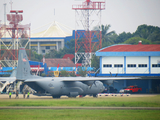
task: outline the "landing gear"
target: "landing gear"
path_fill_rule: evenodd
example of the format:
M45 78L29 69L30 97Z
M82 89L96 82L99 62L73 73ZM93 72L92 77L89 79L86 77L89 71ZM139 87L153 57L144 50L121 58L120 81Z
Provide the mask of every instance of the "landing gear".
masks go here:
M60 98L62 96L58 95L54 95L52 96L53 100L55 98Z
M93 94L93 97L96 98L99 96L97 94Z

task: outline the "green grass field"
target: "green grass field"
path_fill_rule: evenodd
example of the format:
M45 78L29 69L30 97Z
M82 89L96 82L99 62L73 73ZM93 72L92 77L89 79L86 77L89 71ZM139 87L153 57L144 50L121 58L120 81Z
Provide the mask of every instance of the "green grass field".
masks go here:
M51 119L60 120L91 120L107 120L105 119L112 120L159 120L160 118L160 110L108 110L102 109L104 110L96 109L0 109L0 120L11 120L9 119L16 120L31 120L35 119L42 120L47 120ZM67 106L73 106L88 107L86 106L93 107L160 107L160 95L155 96L135 97L107 97L91 98L93 97L85 98L78 98L56 99L0 99L0 106L58 106L62 107Z
M136 97L107 97L91 98L93 97L87 98L76 98L58 99L0 99L0 106L81 106L100 107L160 107L160 95L156 95L158 96Z
M44 109L0 109L0 119L3 120L43 120L65 120L159 120L160 116L160 111L158 110L90 110L76 109L72 110L64 109L60 110Z

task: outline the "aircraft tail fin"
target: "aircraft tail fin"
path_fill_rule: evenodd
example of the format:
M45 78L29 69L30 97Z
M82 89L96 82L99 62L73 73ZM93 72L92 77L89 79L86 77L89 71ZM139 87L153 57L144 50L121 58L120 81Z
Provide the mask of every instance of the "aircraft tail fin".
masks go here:
M20 48L19 50L18 59L18 63L17 72L16 76L17 80L25 80L31 77L32 76L30 72L31 72L31 70L28 58L26 53L25 48Z

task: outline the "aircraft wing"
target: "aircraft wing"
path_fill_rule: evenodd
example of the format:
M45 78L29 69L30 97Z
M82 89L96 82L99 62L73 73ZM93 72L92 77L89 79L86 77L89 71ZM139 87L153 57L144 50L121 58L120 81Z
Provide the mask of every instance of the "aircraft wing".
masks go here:
M67 82L76 81L83 81L81 82L86 81L93 81L100 80L98 81L112 80L117 80L115 81L120 80L129 80L142 79L139 77L58 77L62 80L60 81L69 81Z
M39 78L33 78L25 80L25 82L29 82L40 81L45 81L43 80L47 81L48 79L48 81L56 79L60 81L68 82L81 81L83 82L88 81L96 81L100 80L98 81L113 80L117 80L115 81L120 80L129 80L142 79L139 77L41 77Z
M28 83L32 82L47 81L51 81L58 80L56 81L66 82L64 83L69 82L74 82L78 81L76 82L81 82L89 86L93 86L91 85L95 84L95 81L100 81L108 85L111 85L115 79L116 81L119 80L129 80L142 79L139 77L47 77L43 78L45 77L41 77L39 78L33 78L25 80L25 82L30 82Z

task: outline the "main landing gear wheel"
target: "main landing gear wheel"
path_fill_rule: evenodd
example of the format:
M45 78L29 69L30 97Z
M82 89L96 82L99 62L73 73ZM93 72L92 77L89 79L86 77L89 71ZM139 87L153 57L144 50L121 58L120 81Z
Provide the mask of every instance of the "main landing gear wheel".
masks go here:
M54 99L55 98L60 98L62 96L56 95L55 95L51 97Z
M99 96L97 94L93 94L93 97L96 98Z

